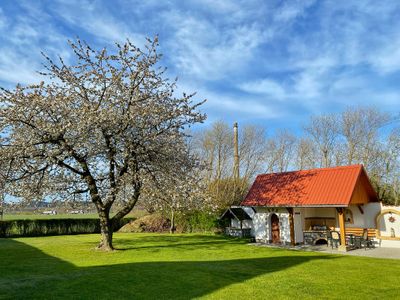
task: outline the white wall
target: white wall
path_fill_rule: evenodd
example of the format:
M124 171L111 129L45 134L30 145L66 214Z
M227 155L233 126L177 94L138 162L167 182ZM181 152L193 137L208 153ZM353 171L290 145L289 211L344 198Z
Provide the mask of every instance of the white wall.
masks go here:
M362 209L364 213L362 214L357 206L349 206L349 208L352 212L353 214L354 224L347 224L345 225L349 227L370 228L375 228L375 219L377 215L381 211L382 207L381 203L376 202L374 203L369 203L361 206Z
M268 242L272 240L271 234L270 221L271 216L275 213L279 217L280 233L280 238L281 242L286 243L290 243L290 233L289 218L289 214L286 209L276 209L256 208L256 212L253 217L253 221L254 235L257 241Z
M360 207L363 209L364 213L363 215L360 210L357 206L351 205L347 208L352 212L354 224L346 222L345 225L345 227L354 228L374 228L372 227L365 226L370 222L366 219L370 218L370 216L368 216L368 210L366 206L364 207L365 206Z
M294 208L294 222L295 238L295 242L298 243L303 243L303 237L304 217L304 209L298 208Z
M379 203L370 203L368 204L361 206L365 214L358 213L357 218L355 216L354 211L359 211L357 207L351 207L353 213L354 219L354 223L353 227L372 228L376 228L375 225L381 232L381 236L390 236L390 228L394 229L396 237L400 237L400 215L393 214L396 220L393 224L389 220L389 214L384 215L381 219L380 224L375 224L377 215L383 210L388 210L388 209L400 211L400 207L392 206L386 206Z
M258 208L257 207L256 212L253 216L253 225L254 237L255 237L257 241L268 242L269 236L269 234L267 237L267 231L266 222L267 214L263 208Z

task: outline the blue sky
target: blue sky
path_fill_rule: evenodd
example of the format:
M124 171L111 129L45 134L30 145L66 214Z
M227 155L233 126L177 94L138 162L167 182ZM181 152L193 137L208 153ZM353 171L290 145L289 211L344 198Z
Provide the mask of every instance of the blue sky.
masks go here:
M268 129L283 128L298 130L312 114L342 111L347 105L375 105L386 111L399 112L400 98L400 1L350 1L346 0L324 1L213 1L209 0L189 1L105 1L71 0L34 1L2 0L0 4L0 85L10 87L18 83L26 84L41 81L35 71L42 70L40 50L52 55L60 54L68 61L71 57L66 40L78 36L96 47L111 46L114 41L122 41L127 38L142 46L146 36L152 37L158 34L163 55L162 64L168 67L168 73L171 78L179 77L179 91L196 92L199 100L208 99L202 110L208 115L207 123L217 120L232 122L261 124Z

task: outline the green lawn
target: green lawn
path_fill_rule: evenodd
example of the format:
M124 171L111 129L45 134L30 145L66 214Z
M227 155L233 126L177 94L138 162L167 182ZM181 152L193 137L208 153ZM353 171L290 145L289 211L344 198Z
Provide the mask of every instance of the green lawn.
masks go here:
M104 253L93 250L98 241L99 235L81 235L32 238L0 239L0 298L29 298L120 299L181 299L200 298L223 299L293 299L297 298L322 299L400 299L400 260L375 259L362 257L326 255L318 253L291 251L247 245L244 241L208 235L115 234L115 245L119 250L112 253Z

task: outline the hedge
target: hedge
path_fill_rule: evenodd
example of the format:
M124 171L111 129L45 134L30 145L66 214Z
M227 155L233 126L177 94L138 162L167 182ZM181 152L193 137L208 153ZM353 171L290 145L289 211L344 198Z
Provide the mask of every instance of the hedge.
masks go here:
M28 237L39 236L62 235L83 234L96 233L100 233L100 224L99 219L87 218L89 219L30 219L18 220L0 221L0 238L15 237ZM135 219L133 218L122 218L118 224L114 224L114 230L116 230Z
M212 232L216 230L219 226L218 221L218 215L204 211L193 211L183 215L177 215L176 222L176 227L180 229L179 231L195 233L196 232Z

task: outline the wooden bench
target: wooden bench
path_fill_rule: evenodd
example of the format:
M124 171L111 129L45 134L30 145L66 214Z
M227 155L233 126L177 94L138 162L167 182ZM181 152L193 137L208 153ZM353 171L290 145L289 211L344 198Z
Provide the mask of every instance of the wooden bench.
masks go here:
M347 227L349 228L345 228L345 231L346 235L350 235L351 234L357 236L362 236L364 231L364 228L355 228ZM368 232L368 237L369 239L377 237L376 236L376 229L372 228L367 228Z

